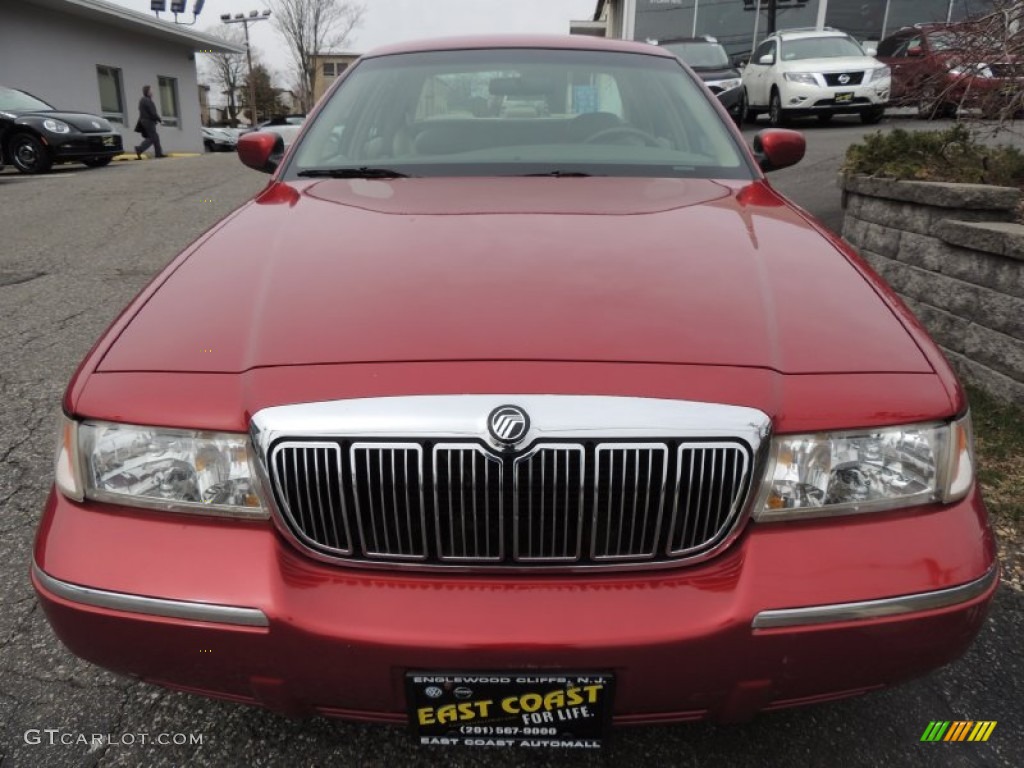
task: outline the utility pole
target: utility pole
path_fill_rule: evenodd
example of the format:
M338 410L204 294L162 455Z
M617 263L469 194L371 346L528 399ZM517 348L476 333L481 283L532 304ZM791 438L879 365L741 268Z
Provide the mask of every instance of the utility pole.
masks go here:
M238 13L233 17L229 14L220 15L221 21L226 24L239 23L243 25L245 36L248 73L249 96L251 115L251 127L255 129L257 120L255 89L255 85L253 77L253 69L248 24L267 19L271 16L271 10L265 10L261 13L256 10L251 10L248 15Z
M767 34L770 35L776 31L777 27L777 0L767 0Z

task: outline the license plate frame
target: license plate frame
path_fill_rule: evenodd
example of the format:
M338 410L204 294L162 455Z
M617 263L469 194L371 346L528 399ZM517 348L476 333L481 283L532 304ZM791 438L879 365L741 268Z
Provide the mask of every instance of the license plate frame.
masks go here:
M836 104L848 104L852 102L854 94L851 90L847 92L837 92L834 96L834 100Z
M596 750L607 742L610 727L614 690L614 675L606 672L533 671L529 672L456 672L410 671L405 676L408 721L414 739L420 746L451 746Z

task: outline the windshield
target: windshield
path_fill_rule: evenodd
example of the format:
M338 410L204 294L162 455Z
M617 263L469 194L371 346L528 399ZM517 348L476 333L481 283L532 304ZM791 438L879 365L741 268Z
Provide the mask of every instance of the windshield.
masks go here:
M807 38L783 41L781 45L783 61L810 59L848 57L862 57L866 55L859 45L852 38L830 36L817 38Z
M15 111L53 111L53 107L45 102L26 93L18 90L0 86L0 110Z
M691 42L687 43L671 43L661 46L676 55L692 67L697 68L728 68L730 64L726 52L720 45L711 43Z
M535 174L750 178L752 174L731 133L699 86L672 57L574 50L510 49L440 51L364 58L323 106L293 155L286 174L292 177L357 172L375 176L530 175Z

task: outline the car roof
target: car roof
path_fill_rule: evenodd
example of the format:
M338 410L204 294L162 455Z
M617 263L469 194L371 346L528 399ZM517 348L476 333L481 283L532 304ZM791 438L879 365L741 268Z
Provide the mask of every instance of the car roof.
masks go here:
M478 35L409 41L380 47L365 54L365 58L408 53L455 50L536 48L638 53L675 59L674 55L655 46L646 43L579 35Z

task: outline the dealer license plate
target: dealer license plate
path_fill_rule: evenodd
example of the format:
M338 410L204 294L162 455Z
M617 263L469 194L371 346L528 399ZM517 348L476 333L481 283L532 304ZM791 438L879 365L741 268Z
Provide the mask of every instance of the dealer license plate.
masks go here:
M835 94L834 101L838 104L848 103L852 101L853 96L853 92L840 92Z
M416 740L422 745L499 747L512 749L531 748L598 749L605 738L612 710L613 678L611 674L546 672L514 673L454 673L412 672L405 675L410 720Z

